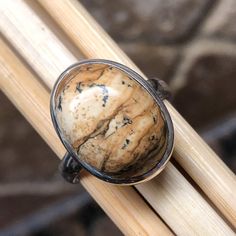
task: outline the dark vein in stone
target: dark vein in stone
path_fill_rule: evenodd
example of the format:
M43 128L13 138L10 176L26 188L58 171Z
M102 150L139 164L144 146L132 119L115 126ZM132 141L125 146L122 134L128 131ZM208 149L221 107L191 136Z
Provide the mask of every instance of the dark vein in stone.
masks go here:
M130 141L129 139L125 139L125 143L123 145L121 149L124 149L129 145Z
M62 110L62 105L61 107L62 99L61 95L60 94L58 101L59 99L58 104L58 108L61 112Z
M152 159L155 154L159 154L160 150L162 150L164 146L165 145L166 145L165 139L166 141L166 137L163 137L163 133L165 129L166 128L162 129L160 141L158 142L158 146L156 145L154 145L154 147L148 151L148 154L144 154L138 157L138 155L137 154L135 158L134 156L134 160L130 163L129 163L120 170L117 174L121 174L132 168L133 169L132 172L135 172L140 171L144 168L142 167L147 165L144 164ZM160 145L162 138L165 141ZM159 157L161 155L158 155L158 159ZM128 173L129 175L132 173Z
M81 88L82 86L82 82L79 82L76 86L76 90L80 93L84 90Z
M132 118L131 120L128 116L124 116L123 119L123 123L124 125L131 124L132 124Z

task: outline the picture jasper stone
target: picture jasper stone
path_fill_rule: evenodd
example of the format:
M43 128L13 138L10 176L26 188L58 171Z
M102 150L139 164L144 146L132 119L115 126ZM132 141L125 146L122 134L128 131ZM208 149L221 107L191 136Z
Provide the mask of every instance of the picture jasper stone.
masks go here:
M163 156L167 145L166 130L166 124L161 111L154 98L137 82L130 77L124 72L118 68L103 64L85 64L74 70L69 73L66 80L57 88L55 104L56 112L56 120L63 137L71 146L79 159L83 162L94 168L99 172L106 173L112 176L125 177L142 175L157 165Z

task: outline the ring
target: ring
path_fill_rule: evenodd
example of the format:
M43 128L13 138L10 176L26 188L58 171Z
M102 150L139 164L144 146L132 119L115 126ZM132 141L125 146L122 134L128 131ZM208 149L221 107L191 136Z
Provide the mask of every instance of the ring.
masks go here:
M85 60L75 64L66 69L59 77L55 84L51 94L50 108L53 124L58 135L65 147L67 151L60 165L60 170L63 177L71 183L78 183L81 169L85 169L93 175L104 181L115 184L124 185L131 185L149 180L157 175L163 170L170 158L172 153L174 142L174 131L172 122L168 111L163 101L169 97L169 93L164 82L157 79L146 80L134 71L124 65L112 61L100 59L94 59L92 60Z

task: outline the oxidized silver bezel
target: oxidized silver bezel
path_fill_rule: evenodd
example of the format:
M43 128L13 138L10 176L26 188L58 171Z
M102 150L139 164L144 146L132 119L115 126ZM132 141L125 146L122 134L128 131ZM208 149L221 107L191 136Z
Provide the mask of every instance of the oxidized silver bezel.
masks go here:
M171 156L173 150L174 142L174 130L172 121L169 113L165 105L161 99L158 95L157 91L143 78L137 73L131 69L126 66L116 62L108 60L102 59L92 59L88 60L84 60L74 64L67 68L58 78L51 92L50 107L51 116L54 127L59 137L69 154L83 167L93 175L104 181L109 182L114 184L127 185L131 185L146 181L154 177L160 173L164 168L168 162ZM167 146L164 154L161 160L150 170L146 173L142 175L129 178L120 179L116 179L104 173L102 173L97 170L79 159L70 144L68 143L60 129L57 122L55 113L56 109L56 102L55 104L56 93L60 84L71 71L83 65L90 65L92 64L103 64L111 66L121 70L138 83L151 95L156 102L160 109L164 118L167 128Z

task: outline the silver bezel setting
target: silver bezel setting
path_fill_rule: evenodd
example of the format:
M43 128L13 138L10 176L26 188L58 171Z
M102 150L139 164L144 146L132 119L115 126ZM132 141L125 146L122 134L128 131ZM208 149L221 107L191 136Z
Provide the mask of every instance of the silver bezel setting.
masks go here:
M124 185L131 185L143 182L148 180L159 174L164 168L168 162L171 156L173 150L174 142L174 130L172 121L169 113L165 105L161 99L158 95L157 91L142 77L137 73L131 69L126 66L116 62L110 60L100 59L93 59L89 60L84 60L80 62L74 64L67 68L58 78L54 86L51 94L50 105L50 109L52 121L55 129L59 137L69 154L83 167L93 175L104 181L115 184ZM57 122L55 113L56 109L56 105L55 101L56 97L56 93L60 84L71 71L78 68L83 65L91 65L94 64L102 64L114 67L120 70L125 73L131 78L142 86L153 98L159 107L164 118L167 128L167 146L164 154L161 160L154 167L144 174L126 179L128 178L121 179L117 179L99 171L79 159L71 146L68 142L63 135Z

